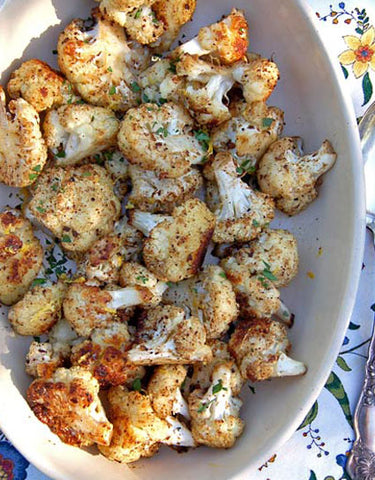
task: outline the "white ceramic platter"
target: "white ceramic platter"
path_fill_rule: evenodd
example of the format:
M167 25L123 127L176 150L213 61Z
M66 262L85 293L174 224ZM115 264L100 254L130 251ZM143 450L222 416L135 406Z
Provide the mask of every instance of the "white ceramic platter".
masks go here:
M29 340L15 337L7 324L5 310L0 316L0 425L13 443L29 460L51 477L66 480L125 480L132 479L173 480L177 477L182 480L235 479L246 478L291 435L303 419L326 381L339 349L351 314L361 266L364 237L364 190L358 137L349 99L345 99L340 87L341 74L329 59L313 24L313 15L302 0L277 1L273 0L237 0L235 4L225 0L199 0L194 20L185 30L186 38L192 37L202 25L215 21L235 6L244 10L250 25L250 49L275 60L281 70L281 80L269 103L285 109L286 133L304 137L306 150L317 149L326 137L331 141L338 154L337 164L325 177L318 199L304 212L292 219L279 216L272 226L281 225L291 230L298 238L301 261L299 274L290 287L282 291L282 298L296 315L295 325L290 334L293 344L293 356L307 363L309 370L303 378L281 379L257 385L255 395L244 387L242 416L246 422L246 429L234 448L226 451L203 448L182 455L163 447L156 457L129 466L111 463L99 455L65 445L33 416L24 398L30 379L24 372L24 359ZM37 57L55 65L56 59L52 52L56 47L57 35L74 16L88 17L92 3L86 0L6 0L0 11L0 62L1 82L4 86L9 74L22 60ZM15 200L7 198L11 190L1 186L0 203L4 205ZM313 280L307 272L314 272Z

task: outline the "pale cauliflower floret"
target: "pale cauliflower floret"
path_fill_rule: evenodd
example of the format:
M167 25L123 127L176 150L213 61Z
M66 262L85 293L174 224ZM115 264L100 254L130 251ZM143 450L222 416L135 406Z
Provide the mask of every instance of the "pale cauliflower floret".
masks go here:
M145 373L144 367L136 366L127 361L126 356L126 351L131 344L131 338L126 324L122 324L117 322L109 323L107 327L93 330L89 339L83 341L73 346L70 358L72 365L77 365L91 372L98 381L101 387L107 387L111 385L118 385L126 383L130 384L137 378L142 378Z
M278 229L267 229L256 239L238 249L233 255L237 262L241 265L246 266L251 274L263 273L267 268L271 273L272 282L277 288L287 286L297 273L299 261L297 245L297 241L293 234L286 230Z
M138 305L148 305L154 298L153 292L145 286L135 286L114 290L105 290L93 285L78 283L72 283L67 292L63 304L64 313L66 318L78 334L84 336L89 336L94 328L104 328L110 325L116 318L118 309L123 309Z
M213 240L218 243L233 242L243 242L248 241L256 237L261 231L274 217L274 204L271 197L260 192L254 190L239 177L233 158L229 153L223 152L219 152L216 156L212 165L220 199L220 203L214 212L216 216L216 225L213 237Z
M25 369L26 373L36 378L49 378L57 368L64 366L65 360L64 356L59 352L55 351L52 344L47 342L43 342L33 341L30 346L26 356Z
M192 433L195 440L198 444L216 448L229 448L233 446L236 440L242 433L244 427L244 423L239 417L239 412L242 405L242 402L232 390L232 362L218 364L213 370L211 380L211 384L207 391L198 389L193 391L188 398L188 402L191 419Z
M64 105L55 110L50 110L47 114L43 123L43 130L46 143L55 160L55 163L62 166L73 165L86 158L110 147L115 145L120 122L111 110L96 106L88 105Z
M164 24L158 20L154 12L150 6L144 4L137 8L133 9L133 11L128 14L124 20L124 26L129 37L141 44L149 44L156 41L164 32Z
M236 160L239 166L244 172L253 173L256 165L271 143L275 141L282 132L284 117L283 113L278 107L269 107L263 102L254 102L250 105L243 101L239 101L235 106L232 118L219 126L212 132L211 137L213 146L216 151L229 151Z
M317 152L307 155L303 155L301 148L301 139L298 137L284 137L272 144L260 161L257 176L260 189L264 192L274 197L277 208L289 215L294 215L298 213L317 197L318 193L316 187L317 183L321 176L331 168L334 164L337 156L332 146L328 140L325 140Z
M206 330L207 338L211 339L221 337L228 329L231 323L237 319L238 311L235 293L231 283L226 277L224 270L220 267L216 265L206 265L202 271L195 277L176 284L172 284L164 294L164 300L172 303L186 307L189 313L201 319Z
M97 165L84 165L79 167L71 166L64 169L57 167L46 170L40 178L28 206L28 212L39 222L59 239L63 248L68 251L82 253L88 250L96 240L112 231L114 223L118 219L120 212L120 203L113 191L113 184L105 169Z
M279 71L277 66L273 61L266 59L254 54L248 54L247 62L241 61L234 65L232 72L233 77L242 87L244 97L247 103L251 104L252 102L259 101L266 101L272 93L279 79Z
M148 310L144 319L138 323L137 338L137 343L128 353L128 359L135 364L146 365L184 364L209 361L212 356L210 348L206 344L206 334L204 328L198 318L194 317L190 317L186 319L183 309L175 306L161 306Z
M241 59L246 53L248 46L248 24L242 12L234 8L230 14L218 22L206 27L202 27L196 37L177 48L175 52L178 54L185 53L192 55L204 56L208 55L219 60L222 64L231 64Z
M203 202L197 199L191 199L173 210L172 216L166 217L146 212L132 212L132 221L136 228L144 227L143 233L148 234L143 246L143 259L147 267L159 280L177 282L195 275L203 262L215 225L215 218ZM137 221L133 222L136 217Z
M129 169L129 163L122 153L117 149L102 152L102 155L95 154L93 159L104 158L104 166L110 175L114 184L114 190L116 194L119 198L123 198L128 191ZM117 144L117 138L116 140L116 146Z
M8 105L8 113L6 107L6 99L4 91L0 85L0 181L12 187L25 187L32 184L42 170L47 160L47 148L40 129L40 121L38 113L33 106L21 98L15 100L11 100Z
M115 224L113 232L101 238L94 243L88 251L83 262L82 267L85 275L89 280L95 279L101 282L117 284L118 282L120 269L124 261L135 261L141 252L143 244L142 242L143 236L137 229L129 224L126 215Z
M32 227L29 221L23 217L18 210L7 208L0 213L0 302L6 305L11 305L19 301L25 294L40 270L42 266L43 258L43 250L39 241L34 235Z
M235 257L229 257L222 260L221 264L228 278L232 284L240 307L240 312L242 316L268 317L275 316L290 326L293 322L294 316L283 303L280 298L280 293L273 283L273 279L276 278L270 269L269 264L265 263L262 270L258 272L252 273L250 268L245 264L239 264Z
M89 20L75 19L69 24L59 36L58 45L58 62L61 70L83 98L91 104L109 108L120 111L125 111L136 104L140 99L140 93L134 86L137 71L146 67L149 60L149 54L147 50L135 42L128 42L122 27L107 19L95 8Z
M52 327L61 317L62 301L67 288L64 282L60 281L55 284L47 283L41 285L37 285L31 288L22 299L10 308L8 315L8 319L14 330L19 334L36 336L44 334L49 331Z
M114 426L112 440L109 446L99 446L100 452L109 459L124 463L134 462L142 457L151 457L157 452L161 443L178 446L195 446L189 430L175 419L172 425L157 416L152 407L149 396L133 391L129 392L122 386L110 388L108 395L109 407L109 417Z
M192 169L185 174L177 178L160 178L155 171L145 171L135 165L129 167L129 172L132 183L132 190L128 200L129 204L140 210L152 212L171 213L175 207L183 203L194 196L203 184L202 176L198 170Z
M144 104L127 112L121 124L118 139L119 148L131 163L139 166L146 170L156 171L162 176L172 178L180 177L190 171L191 165L201 163L206 153L201 145L194 135L194 122L187 112L181 105L167 103L159 107L153 104Z
M135 286L146 287L149 291L151 295L149 300L146 306L156 306L161 302L162 296L166 289L168 288L166 283L159 281L156 276L146 269L147 268L140 264L135 262L125 262L122 266L119 275L119 284L123 287L130 287Z
M192 19L196 6L196 0L157 0L152 7L158 21L162 22L165 31L162 36L151 45L156 52L162 53L168 50L177 37L182 26Z
M214 65L192 56L185 54L176 62L176 69L177 75L185 79L186 84L180 91L181 100L185 103L190 112L199 124L212 126L217 125L229 119L231 115L227 105L227 94L233 86L235 82L232 73L232 69L228 67Z
M302 362L294 360L287 355L291 347L291 345L287 337L287 331L286 326L276 321L266 318L262 318L239 322L229 341L229 349L236 360L237 364L244 379L249 379L253 381L265 380L274 377L301 375L306 372L306 367Z
M76 446L90 446L95 443L102 445L108 445L111 441L113 426L107 419L102 405L98 395L99 391L99 385L96 379L88 372L78 367L73 367L69 369L60 368L48 379L37 379L32 382L27 391L27 400L33 412L40 421L48 425L52 432L58 435L63 442Z
M55 71L46 63L37 59L32 59L22 63L18 69L13 72L7 85L7 90L10 97L14 99L21 97L34 107L37 112L59 107L64 104L74 103L80 100L80 97L76 95L70 82L61 75Z
M187 370L185 366L181 365L162 365L155 368L149 381L147 388L147 393L150 397L153 409L159 417L168 421L169 417L173 417L177 415L181 415L187 419L191 419L186 401L183 397L181 391L181 387L186 377Z

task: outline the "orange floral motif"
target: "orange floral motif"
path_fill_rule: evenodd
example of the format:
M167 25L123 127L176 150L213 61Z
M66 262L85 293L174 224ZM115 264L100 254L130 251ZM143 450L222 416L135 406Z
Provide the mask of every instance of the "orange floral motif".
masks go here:
M342 65L353 65L353 72L356 78L363 76L367 71L369 67L373 70L375 70L375 31L374 27L371 27L363 33L360 37L352 35L343 36L345 42L349 49L340 54L338 58Z

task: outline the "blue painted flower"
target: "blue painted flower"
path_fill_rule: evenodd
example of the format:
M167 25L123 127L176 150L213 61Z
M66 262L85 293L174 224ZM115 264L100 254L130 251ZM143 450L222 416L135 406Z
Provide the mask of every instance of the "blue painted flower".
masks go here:
M340 2L339 4L339 8L344 9L345 7L345 3L344 2Z
M347 456L343 454L340 454L336 456L336 463L343 468L345 468L347 460Z
M29 465L29 463L9 442L5 441L0 441L0 478L7 480L25 480L27 476L26 470Z

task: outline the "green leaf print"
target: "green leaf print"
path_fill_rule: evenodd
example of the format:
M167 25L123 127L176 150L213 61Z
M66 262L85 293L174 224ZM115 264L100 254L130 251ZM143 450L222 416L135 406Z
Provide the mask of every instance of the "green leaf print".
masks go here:
M316 400L315 402L303 421L297 430L299 430L306 427L308 425L312 423L315 419L318 413L318 404Z
M338 356L336 362L339 367L343 370L347 372L353 371L352 370L348 365L344 358L340 356Z
M338 401L341 408L349 425L353 428L353 421L350 409L349 401L340 378L332 371L326 383L325 387L336 399Z
M342 64L341 66L342 70L344 74L344 78L347 79L349 75L348 71Z
M314 471L310 470L310 475L309 480L317 480L317 477Z
M367 104L370 100L372 96L373 92L373 88L371 80L368 72L364 75L362 83L362 88L364 96L364 101L362 105L363 106Z

